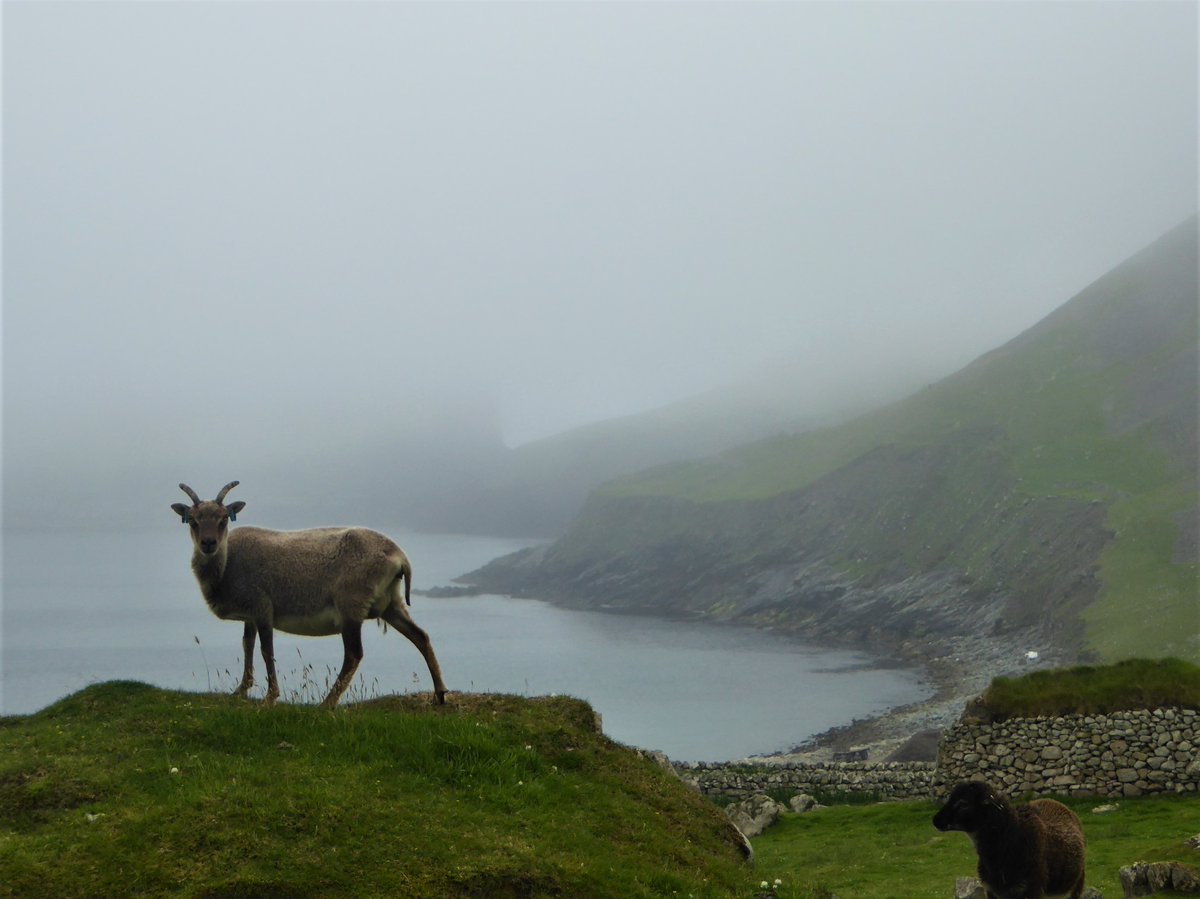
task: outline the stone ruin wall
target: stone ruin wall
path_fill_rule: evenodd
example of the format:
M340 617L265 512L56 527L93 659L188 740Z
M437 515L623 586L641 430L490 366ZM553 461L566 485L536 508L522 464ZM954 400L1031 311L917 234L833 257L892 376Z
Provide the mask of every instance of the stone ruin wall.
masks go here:
M1161 792L1200 792L1200 712L1188 709L1160 709L1046 718L1013 719L993 724L958 724L943 733L937 764L864 762L759 764L739 763L680 763L675 766L679 774L707 795L741 799L757 793L805 793L817 795L864 794L880 799L939 799L958 781L981 776L1012 795L1083 795L1119 797Z
M941 741L934 785L935 792L945 792L953 783L981 775L1010 794L1060 795L1131 796L1163 792L1195 792L1200 790L1200 713L1190 709L1161 709L1117 712L1110 715L1075 715L1051 718L1014 719L992 724L960 724L946 731Z

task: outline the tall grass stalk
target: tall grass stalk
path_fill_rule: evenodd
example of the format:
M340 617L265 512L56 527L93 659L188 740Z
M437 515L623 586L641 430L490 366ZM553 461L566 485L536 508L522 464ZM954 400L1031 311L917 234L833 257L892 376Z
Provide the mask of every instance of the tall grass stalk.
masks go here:
M198 635L194 635L194 640L201 653L204 664L206 675L206 679L208 692L212 692L212 686L211 671L207 661L207 658Z

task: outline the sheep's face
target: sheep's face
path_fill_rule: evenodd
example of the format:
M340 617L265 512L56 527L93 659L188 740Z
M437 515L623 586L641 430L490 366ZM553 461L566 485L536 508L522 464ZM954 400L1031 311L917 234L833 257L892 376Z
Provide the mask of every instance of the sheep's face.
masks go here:
M229 521L245 506L244 502L236 502L227 506L215 501L204 501L190 507L180 503L172 504L172 510L179 515L188 526L193 544L197 553L206 556L216 555L224 545L227 537Z
M933 818L933 824L939 831L960 831L968 833L977 833L985 829L989 821L993 821L1004 808L1005 800L997 795L988 784L977 781L962 782L954 788L944 806Z

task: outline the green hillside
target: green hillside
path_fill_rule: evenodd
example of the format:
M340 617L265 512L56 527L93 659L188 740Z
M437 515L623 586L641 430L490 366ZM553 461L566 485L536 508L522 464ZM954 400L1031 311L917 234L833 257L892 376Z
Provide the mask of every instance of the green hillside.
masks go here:
M1192 220L1096 283L1026 333L954 375L902 401L834 428L762 441L707 460L655 469L604 486L610 495L675 495L701 501L761 498L801 488L880 445L928 445L952 439L956 433L978 428L1001 428L1027 492L1066 493L1106 500L1113 489L1143 492L1179 478L1195 480L1197 341L1196 221Z
M233 697L166 691L135 683L107 683L88 688L32 716L0 718L0 897L144 896L231 897L443 897L746 895L751 875L738 836L721 812L656 764L598 734L592 709L577 699L455 695L447 707L430 706L427 697L388 697L330 712L310 706L280 705L269 710Z
M940 595L938 613L954 618L944 629L1037 627L1059 645L1100 658L1200 654L1200 600L1197 589L1197 225L1193 218L1098 281L1033 328L956 374L900 402L832 428L766 440L708 459L661 467L609 483L595 493L568 533L537 559L487 569L477 580L517 592L549 585L583 604L593 600L621 606L640 589L659 607L725 616L749 615L760 623L833 631L847 604L815 596L814 571L846 595L910 585L912 615L879 626L917 629L916 604L920 590ZM745 586L770 571L779 579L800 571L792 587ZM725 583L719 592L704 585L713 578Z

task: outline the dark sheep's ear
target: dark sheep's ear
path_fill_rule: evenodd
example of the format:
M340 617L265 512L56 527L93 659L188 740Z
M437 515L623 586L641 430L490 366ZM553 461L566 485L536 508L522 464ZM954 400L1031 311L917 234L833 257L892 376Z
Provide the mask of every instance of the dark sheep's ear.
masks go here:
M236 517L244 508L246 504L242 501L237 501L225 507L229 513L229 517L230 521L236 521Z
M181 503L174 503L171 507L174 512L180 516L182 523L187 524L189 520L189 507Z

